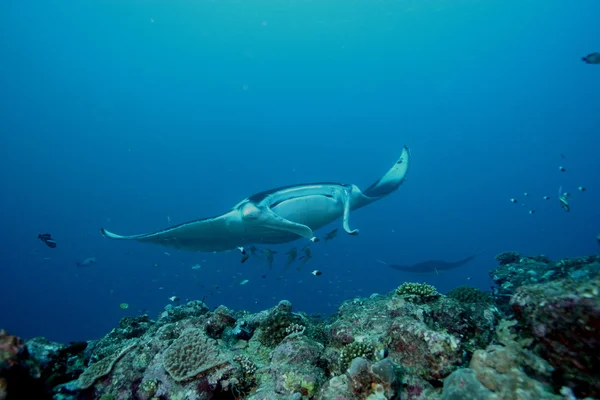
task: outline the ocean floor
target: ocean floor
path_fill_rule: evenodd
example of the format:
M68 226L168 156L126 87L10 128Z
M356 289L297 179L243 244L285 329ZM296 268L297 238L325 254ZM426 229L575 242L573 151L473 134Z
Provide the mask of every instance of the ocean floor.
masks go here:
M543 256L526 257L513 251L496 256L499 266L489 273L496 285L491 293L468 287L459 287L444 295L438 293L435 287L419 283L404 283L393 292L348 300L328 319L293 310L291 302L283 300L275 307L256 313L232 310L222 305L212 310L199 300L179 306L168 306L155 320L146 315L123 318L115 328L100 340L66 344L50 342L43 338L24 340L0 329L0 400L22 399L181 400L226 399L281 400L318 399L352 400L365 399L440 400L497 399L600 399L600 255L552 261Z

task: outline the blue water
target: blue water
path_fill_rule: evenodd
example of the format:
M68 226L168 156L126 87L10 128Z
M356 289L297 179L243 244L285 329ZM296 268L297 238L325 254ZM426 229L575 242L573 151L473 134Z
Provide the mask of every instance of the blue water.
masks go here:
M285 297L300 311L331 314L342 300L390 291L405 281L426 281L444 292L464 283L488 290L495 254L507 250L558 257L587 255L599 250L595 237L600 232L599 187L600 65L583 64L581 57L600 48L600 4L597 0L563 1L202 1L4 1L0 7L0 224L0 326L23 337L42 336L61 341L95 339L110 330L123 316L149 312L154 318L173 295L255 311L269 307ZM285 256L279 254L273 269L253 258L241 266L238 253L190 253L134 242L115 242L100 236L100 227L124 234L142 233L225 211L250 194L283 185L319 181L354 183L364 189L391 167L405 143L411 147L413 164L407 181L394 195L352 214L351 225L362 230L357 238L342 234L326 244L313 245L314 257L302 271L284 270ZM461 269L421 277L395 271L380 263L412 264L430 259L457 260L479 251L483 254ZM571 213L562 210L557 199L558 187L570 192ZM59 244L56 249L47 248L36 235L49 231ZM97 256L98 264L78 269L75 262ZM282 254L293 245L271 247ZM340 225L339 221L317 233L323 234ZM309 273L316 268L324 272L318 278Z

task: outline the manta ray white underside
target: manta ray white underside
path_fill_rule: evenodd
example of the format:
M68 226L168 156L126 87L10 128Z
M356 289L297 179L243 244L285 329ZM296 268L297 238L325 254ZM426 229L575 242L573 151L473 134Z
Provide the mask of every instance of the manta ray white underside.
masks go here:
M118 235L102 228L101 233L108 238L120 240L131 240L157 244L178 249L201 252L215 252L229 250L252 244L279 244L293 241L302 237L309 239L315 238L314 231L338 219L343 217L343 229L350 234L357 234L358 230L350 228L349 223L350 212L382 198L395 191L404 182L410 166L410 152L405 145L399 158L388 172L363 192L354 184L322 183L292 185L262 192L249 197L239 203L226 213L218 216L195 220L150 233L127 236Z

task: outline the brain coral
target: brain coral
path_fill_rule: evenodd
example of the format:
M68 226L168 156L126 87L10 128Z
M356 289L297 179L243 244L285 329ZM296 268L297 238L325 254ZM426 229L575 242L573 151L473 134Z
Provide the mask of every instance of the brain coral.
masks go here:
M192 378L201 373L223 364L227 362L227 359L215 340L207 336L202 330L193 328L185 331L166 349L163 358L163 364L166 371L177 381L181 381Z
M84 372L78 377L78 385L80 389L86 389L92 386L96 380L109 374L117 361L130 350L137 345L137 339L129 339L121 345L109 355L102 359L88 366Z

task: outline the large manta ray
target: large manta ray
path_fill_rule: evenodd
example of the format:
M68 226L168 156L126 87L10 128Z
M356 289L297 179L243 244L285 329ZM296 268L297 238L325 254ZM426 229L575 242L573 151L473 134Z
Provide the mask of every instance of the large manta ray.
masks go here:
M440 260L430 260L418 263L413 265L407 266L398 265L390 264L385 264L390 267L397 270L414 273L424 273L437 272L441 270L447 270L457 268L462 266L468 263L475 258L478 254L475 254L460 260L453 262L448 262Z
M363 192L355 184L320 183L293 185L270 190L252 195L234 206L230 211L218 216L200 219L173 226L156 232L127 236L118 235L102 228L101 233L108 238L120 240L131 240L156 244L183 250L202 252L215 252L235 249L251 244L279 244L293 241L302 237L315 241L314 231L342 217L344 230L349 234L354 235L358 233L358 229L351 229L349 225L350 212L372 203L394 192L405 180L410 164L410 155L408 147L404 146L400 157L388 172Z

